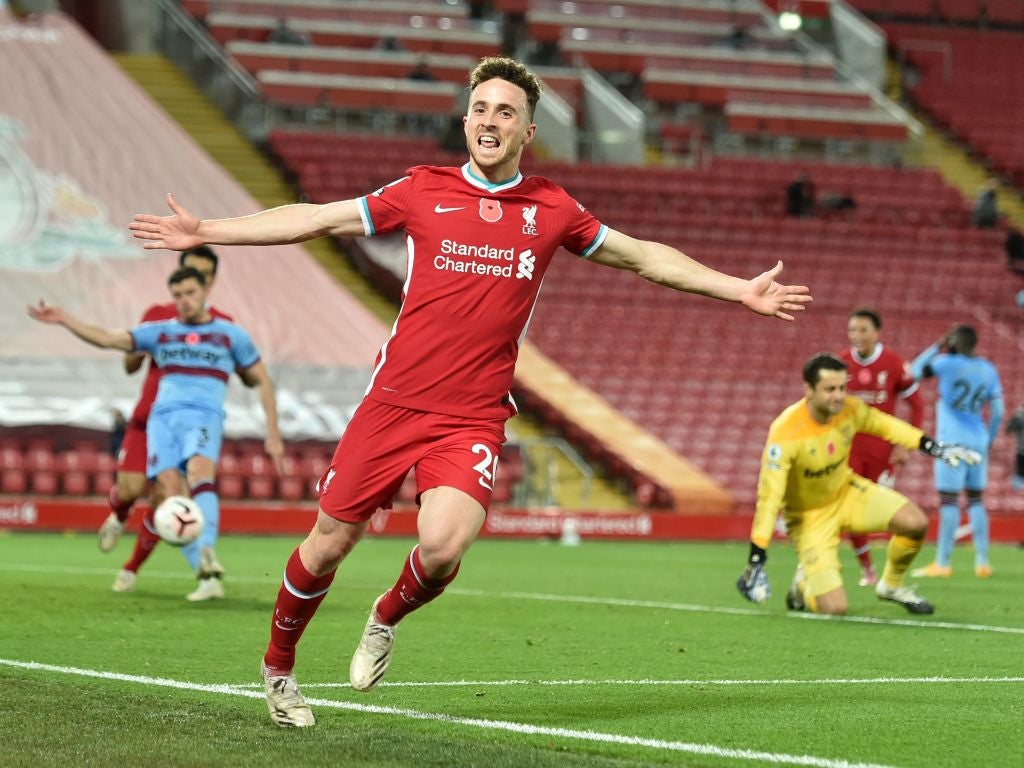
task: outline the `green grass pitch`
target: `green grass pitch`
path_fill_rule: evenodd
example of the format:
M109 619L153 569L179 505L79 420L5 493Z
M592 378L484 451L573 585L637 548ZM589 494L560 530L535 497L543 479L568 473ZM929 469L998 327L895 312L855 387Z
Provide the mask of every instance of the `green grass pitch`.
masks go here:
M776 594L764 609L742 602L733 584L745 560L746 544L585 542L575 549L538 541L481 541L469 552L459 578L444 597L403 621L386 683L366 695L347 688L347 667L373 598L394 582L411 541L367 538L349 558L300 646L296 673L319 721L313 730L280 730L270 723L257 676L282 567L297 541L289 538L225 537L217 550L227 570L225 601L190 605L182 597L194 586L180 553L162 546L141 573L135 593L114 594L109 586L131 543L124 539L112 555L100 555L90 535L0 534L0 722L3 766L481 766L486 767L811 765L826 768L861 765L914 767L1024 766L1024 548L995 547L992 580L974 578L969 548L957 548L954 578L921 583L921 591L938 606L935 616L916 617L852 585L850 618L826 619L786 613L782 602L794 562L788 545L773 546L767 566ZM843 554L847 577L856 572L847 547Z

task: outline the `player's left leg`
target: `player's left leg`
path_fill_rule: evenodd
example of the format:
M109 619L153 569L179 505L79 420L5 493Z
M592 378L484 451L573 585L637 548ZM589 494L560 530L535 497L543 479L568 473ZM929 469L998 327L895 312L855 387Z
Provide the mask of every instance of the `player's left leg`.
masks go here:
M224 590L222 582L224 570L217 558L215 550L219 529L220 508L215 482L216 463L206 456L196 455L189 459L185 469L191 496L203 512L204 522L199 538L182 549L183 554L197 575L197 589L187 595L186 599L193 602L224 598Z
M421 506L418 518L419 542L406 559L397 582L373 604L363 636L350 664L350 681L356 690L369 690L377 684L389 666L394 645L395 627L402 618L440 596L457 575L461 558L475 540L485 520L504 437L503 425L498 422L482 422L438 415L423 425L427 434L433 436L432 446L416 464L417 488Z
M389 667L394 649L396 626L401 619L440 596L457 575L462 558L477 536L486 516L485 508L479 501L458 488L439 486L421 493L421 507L418 518L419 543L412 549L395 584L373 603L361 641L352 658L350 666L350 682L355 690L368 691L378 683Z
M912 613L919 614L930 614L934 612L934 607L929 601L917 594L912 587L905 585L904 580L911 563L922 547L928 524L927 517L920 508L894 491L887 491L899 498L892 503L904 502L892 515L887 527L892 534L887 552L887 562L881 578L876 586L876 595L881 599L899 603Z
M992 574L992 570L989 560L989 520L987 512L982 500L984 490L987 485L987 458L968 469L966 481L966 492L969 518L975 553L975 574L980 578L989 578Z

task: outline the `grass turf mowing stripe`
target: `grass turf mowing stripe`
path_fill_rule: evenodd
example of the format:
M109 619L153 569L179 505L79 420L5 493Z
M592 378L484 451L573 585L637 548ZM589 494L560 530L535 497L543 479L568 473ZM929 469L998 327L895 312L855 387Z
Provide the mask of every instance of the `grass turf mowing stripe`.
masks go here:
M747 616L779 616L777 612L758 608L710 606L706 605L601 597L521 592L494 592L449 587L445 594L472 597L513 599L657 609L675 611ZM783 615L787 618L797 619L964 631L969 631L1024 635L1024 627L1011 627L994 625L907 619L894 619L866 616L834 616L790 611ZM117 569L35 565L5 563L0 565L0 571L94 575L116 575ZM145 577L194 581L194 574L146 570ZM280 585L281 578L231 576L231 582ZM346 581L347 588L377 591L377 587Z
M526 735L538 735L575 740L643 747L659 750L680 752L704 756L756 761L762 763L782 765L812 766L816 768L892 768L881 764L851 762L846 760L721 747L709 744L696 744L582 730L539 726L505 721L471 718L399 708L358 704L347 702L310 698L306 702L315 706L340 709L371 714L391 715L418 720L429 720L490 730L497 730ZM243 697L263 700L263 691L249 691L222 684L201 684L164 678L159 678L0 658L0 665L16 668L177 689Z

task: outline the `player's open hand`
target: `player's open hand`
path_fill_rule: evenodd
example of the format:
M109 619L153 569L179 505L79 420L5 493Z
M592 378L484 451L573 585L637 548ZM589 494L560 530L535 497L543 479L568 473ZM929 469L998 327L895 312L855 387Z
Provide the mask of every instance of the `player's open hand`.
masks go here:
M66 318L66 314L60 307L46 304L45 300L40 299L38 305L34 306L30 305L27 308L28 315L33 319L39 322L50 324L61 324L65 322Z
M149 241L142 246L146 249L167 249L183 251L205 244L198 234L200 220L176 201L169 192L166 200L173 215L163 217L150 214L136 214L128 227L136 238Z
M806 304L812 301L808 286L780 285L774 278L783 270L783 264L780 260L774 268L750 280L746 288L740 295L740 301L751 310L763 315L776 317L792 322L795 318L790 313L803 311Z

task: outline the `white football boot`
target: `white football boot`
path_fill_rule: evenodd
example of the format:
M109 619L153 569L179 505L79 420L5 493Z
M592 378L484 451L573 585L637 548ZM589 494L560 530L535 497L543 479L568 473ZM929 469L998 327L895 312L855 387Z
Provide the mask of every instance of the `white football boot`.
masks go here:
M374 688L386 672L391 662L395 641L396 627L380 623L377 619L376 608L383 596L382 594L373 604L360 642L353 655L350 665L350 682L353 689L366 692Z
M261 663L261 675L265 685L267 703L271 719L275 724L281 727L309 727L315 725L315 719L310 708L306 703L298 688L294 675L278 676L271 675L265 664Z

